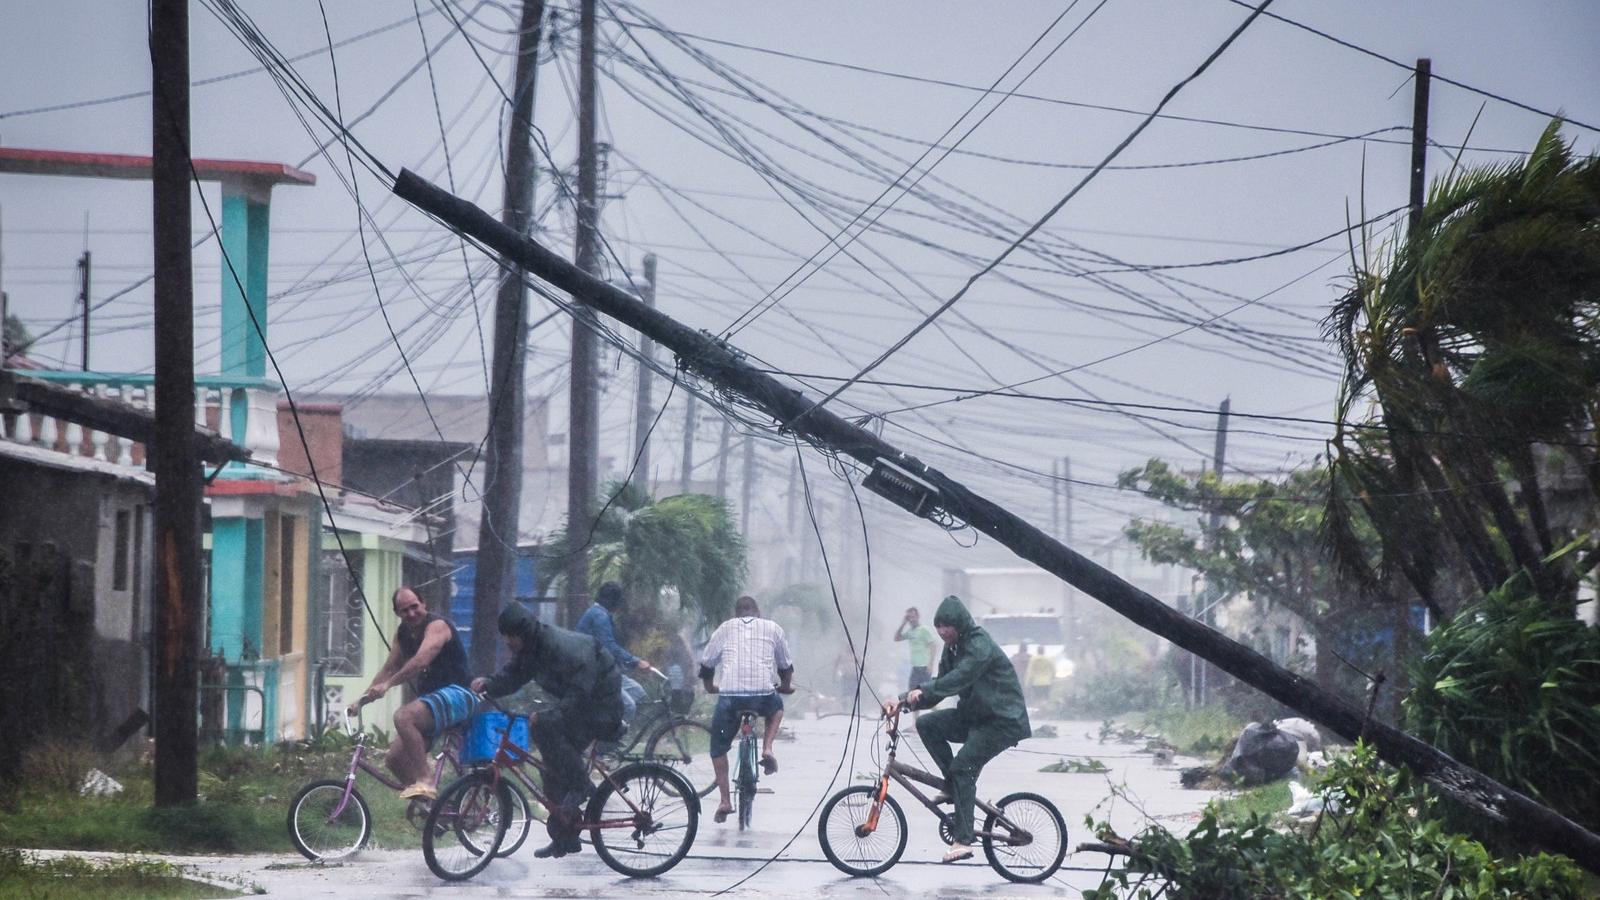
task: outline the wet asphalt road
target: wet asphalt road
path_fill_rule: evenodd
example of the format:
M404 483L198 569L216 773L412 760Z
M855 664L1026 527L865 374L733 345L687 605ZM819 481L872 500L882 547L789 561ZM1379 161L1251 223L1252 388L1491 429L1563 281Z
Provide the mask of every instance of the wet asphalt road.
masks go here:
M708 797L696 840L686 860L656 879L627 879L610 870L589 850L557 861L535 859L531 850L544 842L538 825L523 849L510 858L497 860L470 882L445 884L430 873L418 851L366 851L339 865L311 865L296 854L223 857L167 857L202 876L247 892L259 886L271 897L451 897L604 898L630 896L657 898L703 897L725 890L728 897L907 897L930 898L1079 896L1080 890L1097 885L1108 858L1099 853L1071 853L1078 843L1094 839L1084 828L1084 816L1110 821L1122 835L1135 833L1152 819L1183 831L1214 794L1178 787L1178 768L1196 763L1182 758L1161 766L1141 746L1098 741L1098 722L1034 722L1056 727L1059 737L1030 739L989 764L979 782L979 795L990 800L1021 789L1046 795L1060 808L1069 829L1068 852L1062 871L1041 886L1007 883L978 856L966 863L942 866L937 861L943 850L934 818L908 797L903 797L910 839L900 863L877 878L852 878L832 867L820 852L814 813L826 797L848 784L865 782L875 773L876 721L864 720L852 754L846 742L847 716L785 720L792 739L778 742L779 773L762 779L751 831L740 832L732 820L722 826L710 822L716 796ZM1101 774L1040 773L1039 767L1062 759L1100 759L1110 770ZM900 761L926 765L920 744L911 735L901 744Z

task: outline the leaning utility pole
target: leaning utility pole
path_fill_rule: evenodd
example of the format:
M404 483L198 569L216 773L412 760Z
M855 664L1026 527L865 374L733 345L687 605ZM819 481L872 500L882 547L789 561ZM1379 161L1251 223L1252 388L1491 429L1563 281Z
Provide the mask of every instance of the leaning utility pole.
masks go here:
M410 171L402 171L393 189L399 196L497 251L515 256L533 273L582 304L652 336L695 373L765 413L796 439L853 459L874 471L865 485L917 515L943 523L962 522L1093 597L1137 625L1205 659L1350 740L1365 738L1387 762L1407 767L1460 802L1507 825L1548 850L1566 854L1592 872L1600 873L1600 837L1555 811L1457 761L1432 746L1380 721L1371 721L1362 710L1250 648L1195 621L1097 565L1004 508L751 365L737 350L647 307L625 291L590 276L532 240L512 233L473 205L436 188Z
M496 668L497 620L502 603L514 596L523 472L524 369L528 335L525 272L512 258L501 257L501 279L496 299L488 425L474 586L471 651L472 668L482 673ZM537 173L531 141L543 0L523 0L510 123L507 136L502 224L523 237L531 232L534 186Z
M199 628L202 603L200 518L202 487L194 437L195 417L191 227L191 186L188 0L150 0L149 41L152 70L152 157L155 357L154 364L154 432L147 459L155 479L154 526L155 587L154 720L154 801L159 808L190 805L197 797L197 715Z
M635 481L647 494L651 493L650 429L654 418L652 398L654 353L655 343L642 332L639 337L639 363L635 410ZM643 280L641 298L646 305L654 309L657 271L657 257L653 254L646 254L643 260Z
M563 608L565 624L573 624L587 605L589 586L589 546L593 533L598 443L598 375L596 323L593 311L581 305L574 310L569 399L569 459L566 578ZM598 155L596 143L596 0L581 0L578 108L578 197L575 257L577 267L589 276L599 276L598 227Z

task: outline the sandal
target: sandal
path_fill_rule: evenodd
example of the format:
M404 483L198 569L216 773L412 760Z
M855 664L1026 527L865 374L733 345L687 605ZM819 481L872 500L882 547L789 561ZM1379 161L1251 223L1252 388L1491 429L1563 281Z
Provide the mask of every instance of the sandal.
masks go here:
M759 761L765 775L773 775L778 769L778 764L774 755L770 754L764 754Z
M718 824L724 823L734 810L730 807L720 807L714 812L713 821Z

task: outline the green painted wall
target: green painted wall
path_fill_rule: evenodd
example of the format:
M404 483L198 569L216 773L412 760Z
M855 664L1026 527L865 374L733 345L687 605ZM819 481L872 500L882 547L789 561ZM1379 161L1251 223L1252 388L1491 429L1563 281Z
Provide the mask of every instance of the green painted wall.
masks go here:
M345 547L356 564L362 588L370 606L372 615L364 617L362 636L363 655L361 675L355 676L328 676L326 685L342 687L345 704L351 702L364 691L387 658L386 640L392 641L399 622L390 602L393 592L401 586L403 575L403 555L398 546L371 535L343 533ZM365 727L391 733L393 713L402 705L403 691L396 689L390 691L383 699L366 707L363 713ZM339 546L333 535L323 531L323 549L337 551ZM379 624L376 628L371 621L375 616Z

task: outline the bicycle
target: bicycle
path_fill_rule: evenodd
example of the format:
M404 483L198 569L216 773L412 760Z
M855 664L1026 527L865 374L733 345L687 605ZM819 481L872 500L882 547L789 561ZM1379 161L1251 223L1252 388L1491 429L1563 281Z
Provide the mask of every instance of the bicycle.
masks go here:
M668 676L654 667L647 670L657 676L660 685L653 696L639 705L640 713L622 742L607 748L602 755L619 765L640 758L631 755L632 749L644 740L643 760L663 763L678 769L696 790L697 796L706 798L715 788L715 776L709 754L711 732L709 726L684 714L693 700L693 688L672 690Z
M589 771L599 773L600 781L576 829L588 832L596 853L613 870L631 877L651 877L668 871L685 857L697 834L700 805L693 786L671 766L648 761L628 763L613 771L599 758L591 744L588 754ZM487 765L460 778L442 790L430 812L423 833L424 858L433 874L447 881L466 880L484 869L495 857L506 833L507 809L514 802L510 791L519 783L534 800L554 812L559 806L548 801L540 786L549 778L545 763L513 743L507 729ZM539 784L523 769L526 764L540 772Z
M367 760L367 734L358 722L353 731L348 710L343 713L343 729L353 740L353 751L344 779L317 779L302 787L291 802L287 822L290 839L298 851L314 863L342 859L361 849L371 837L372 823L371 809L355 783L357 771L364 772L386 787L397 792L407 787ZM507 829L508 840L497 851L502 857L515 853L525 842L533 820L526 795L513 785ZM429 782L437 789L447 765L459 775L464 770L460 762L463 739L461 727L446 730ZM421 832L431 809L431 800L413 797L407 805L406 819Z
M818 823L818 838L825 856L837 869L854 876L877 876L894 865L905 850L907 839L905 812L889 792L890 781L898 783L939 819L939 834L946 844L952 844L951 816L916 788L915 781L942 791L946 789L945 779L897 761L900 707L892 716L884 716L888 741L886 761L875 784L850 786L833 795L824 805ZM985 816L982 828L975 831L990 867L1012 882L1037 883L1046 880L1060 868L1067 848L1067 829L1060 811L1047 799L1030 791L1008 794L995 803L976 801Z

